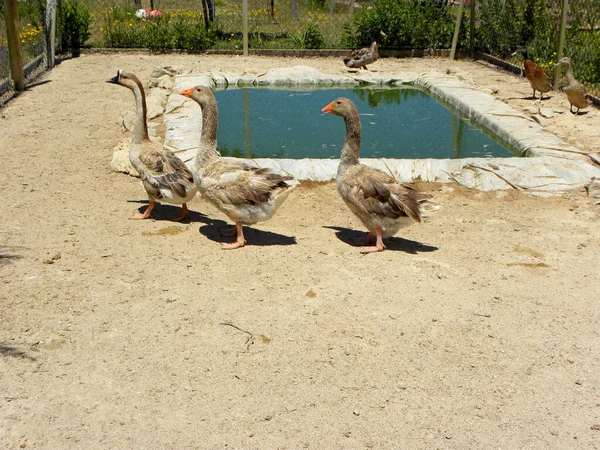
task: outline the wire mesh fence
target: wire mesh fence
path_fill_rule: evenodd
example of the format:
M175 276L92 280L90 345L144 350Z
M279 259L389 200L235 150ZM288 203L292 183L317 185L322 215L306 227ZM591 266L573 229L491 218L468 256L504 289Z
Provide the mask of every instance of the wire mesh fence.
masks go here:
M46 69L47 63L47 49L46 44L47 40L46 29L46 2L39 0L31 0L27 2L19 2L19 25L20 31L19 36L24 73L25 83L28 83ZM14 84L11 78L6 17L4 2L0 2L0 105L14 94Z
M248 36L250 49L348 49L369 45L375 29L386 33L377 39L383 53L394 50L437 50L450 48L460 0L248 0ZM241 51L243 39L243 0L62 0L62 3L78 3L89 12L91 19L87 44L96 47L131 47L167 51L173 49L203 51L208 49ZM465 0L465 13L458 37L458 50L472 49L518 66L522 65L522 56L512 54L520 48L525 49L529 57L553 77L561 50L559 39L565 0ZM567 11L563 54L571 57L573 72L597 96L600 92L600 0L569 0ZM21 40L26 64L37 60L45 53L44 0L18 1L21 17ZM9 76L5 22L0 20L0 78L4 86ZM139 14L143 7L148 12ZM156 9L160 14L149 14ZM4 6L0 1L0 14ZM47 0L50 5L57 0Z
M520 49L524 50L526 56L543 69L554 79L559 55L568 56L572 59L572 67L575 77L586 84L591 93L597 96L600 92L600 0L584 0L570 1L566 10L565 42L561 52L559 39L564 5L563 0L483 0L478 4L477 13L478 25L475 35L476 46L480 51L521 67L523 58L522 53L517 55L513 53Z

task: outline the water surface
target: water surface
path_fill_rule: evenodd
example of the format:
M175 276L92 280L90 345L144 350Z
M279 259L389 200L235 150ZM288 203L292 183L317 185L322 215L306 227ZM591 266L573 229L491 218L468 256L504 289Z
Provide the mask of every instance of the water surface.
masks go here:
M324 106L339 97L347 97L355 103L360 114L362 129L361 158L400 158L405 159L487 157L512 157L516 156L470 123L438 102L424 91L414 88L368 87L370 88L301 90L262 88L226 89L215 92L219 107L218 145L223 155L253 158L265 157L274 158L339 158L345 134L345 127L343 118L319 112Z

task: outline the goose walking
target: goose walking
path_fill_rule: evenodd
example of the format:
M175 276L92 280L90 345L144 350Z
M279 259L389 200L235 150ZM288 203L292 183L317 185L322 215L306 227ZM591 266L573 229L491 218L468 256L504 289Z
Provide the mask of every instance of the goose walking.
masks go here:
M322 112L334 114L343 117L346 127L346 133L336 178L337 191L349 208L362 222L369 232L365 244L371 243L374 236L376 240L375 246L362 246L361 253L381 252L385 249L383 238L395 235L401 228L409 226L414 222L421 222L421 218L425 213L438 209L437 205L426 200L432 196L426 194L422 194L411 188L398 183L393 177L379 170L360 164L359 157L361 134L361 125L358 112L353 102L346 98L338 98L323 108Z
M565 66L566 71L565 78L561 83L561 90L566 93L570 106L570 112L574 114L578 115L580 109L588 108L589 104L587 97L587 88L575 78L572 72L571 63L571 59L568 57L564 57L557 63L560 65ZM577 109L577 111L573 111L574 105Z
M161 143L153 142L149 139L146 117L147 110L146 101L143 85L134 74L119 70L116 76L105 81L106 82L123 86L131 90L134 94L136 105L136 115L134 124L133 137L129 152L129 158L132 165L138 172L149 199L149 204L144 213L138 213L129 219L149 219L157 201L181 206L181 214L171 220L182 221L186 217L188 212L187 203L193 198L197 191L191 172L179 158L171 151L163 147Z
M218 109L215 97L211 89L202 85L179 92L180 94L196 101L202 110L202 128L200 146L194 168L194 179L201 194L235 223L236 240L232 243L225 244L223 248L232 249L243 247L246 243L243 232L243 225L250 225L270 219L296 186L285 183L295 178L278 174L267 168L257 168L238 161L221 158L217 149Z

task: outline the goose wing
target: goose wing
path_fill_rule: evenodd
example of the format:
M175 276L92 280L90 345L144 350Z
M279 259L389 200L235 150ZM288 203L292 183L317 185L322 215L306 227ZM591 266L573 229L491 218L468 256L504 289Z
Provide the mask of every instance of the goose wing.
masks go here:
M357 165L344 177L340 191L345 200L351 203L365 214L381 216L396 219L406 215L417 222L421 221L420 214L419 201L427 197L409 187L401 184L384 172L362 165Z
M145 187L151 195L154 194L157 198L161 198L160 190L165 189L170 190L180 197L185 197L187 191L194 183L192 174L185 164L173 153L165 149L145 152L140 154L139 158L142 164L140 174Z
M290 176L279 175L266 168L257 168L242 163L219 161L217 165L206 171L202 180L202 185L207 194L222 204L227 205L256 204L268 202L274 192L280 189L290 187L285 181L294 179Z

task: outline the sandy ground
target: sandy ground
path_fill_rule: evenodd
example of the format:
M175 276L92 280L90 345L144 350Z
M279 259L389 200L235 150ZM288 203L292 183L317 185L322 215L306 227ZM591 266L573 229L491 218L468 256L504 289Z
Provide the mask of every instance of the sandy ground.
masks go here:
M190 205L193 212L183 225L162 220L176 209L160 205L154 221L127 221L146 197L138 179L109 171L112 148L127 134L121 126L121 114L134 108L130 92L102 82L123 67L147 80L154 67L163 64L187 66L197 70L245 70L259 72L275 66L310 65L331 73L345 72L340 60L130 54L126 55L87 55L63 62L36 85L0 110L2 165L0 184L3 192L0 255L0 448L89 449L159 448L466 449L600 449L600 322L598 264L600 253L599 206L582 191L545 199L518 193L481 193L450 185L423 184L416 187L433 195L442 208L438 214L390 239L385 253L361 256L352 241L364 232L338 196L334 184L302 184L270 222L247 230L248 247L232 251L221 251L219 230L226 218L198 196ZM527 81L477 63L429 59L388 60L374 63L373 70L400 72L450 69L518 108L533 106ZM599 110L591 108L586 115L557 114L549 128L584 150L599 150ZM569 108L562 93L543 103L560 112Z

